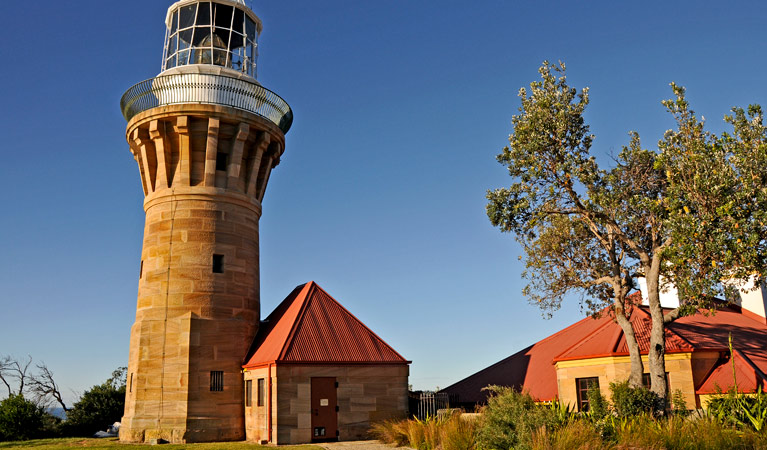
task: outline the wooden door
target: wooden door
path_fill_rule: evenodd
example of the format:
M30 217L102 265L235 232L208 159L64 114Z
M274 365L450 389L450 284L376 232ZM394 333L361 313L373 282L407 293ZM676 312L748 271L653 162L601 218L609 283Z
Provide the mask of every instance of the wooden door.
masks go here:
M311 423L312 431L312 441L332 441L338 440L336 380L334 377L311 377L311 397L312 419Z

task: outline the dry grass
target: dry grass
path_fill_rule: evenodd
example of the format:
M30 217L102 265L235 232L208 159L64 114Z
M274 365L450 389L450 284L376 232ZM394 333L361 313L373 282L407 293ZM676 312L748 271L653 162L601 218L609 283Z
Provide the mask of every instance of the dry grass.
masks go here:
M438 419L434 418L429 418L425 420L418 420L386 421L374 425L372 431L373 436L386 443L398 446L408 446L420 450L474 450L476 446L476 433L478 425L476 420L464 420L458 415Z
M0 442L0 449L21 449L56 450L71 450L75 448L86 448L94 450L104 449L109 450L138 448L145 449L149 447L145 444L130 444L120 443L117 438L95 439L71 438L64 438L60 439L47 439L10 442ZM272 448L244 442L229 442L227 443L177 444L169 444L156 447L165 450L178 450L182 449L203 450L216 450L243 449L254 450ZM321 450L321 448L313 445L302 445L280 447L280 449L291 450Z

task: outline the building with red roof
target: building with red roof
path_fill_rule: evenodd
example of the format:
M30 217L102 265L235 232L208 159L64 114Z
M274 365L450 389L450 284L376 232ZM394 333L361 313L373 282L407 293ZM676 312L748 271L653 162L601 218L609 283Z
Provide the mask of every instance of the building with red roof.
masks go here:
M372 421L404 417L407 412L409 362L405 359L313 281L298 287L263 321L243 365L246 392L245 417L246 436L249 441L267 441L278 444L300 443L325 440L352 440L365 438Z
M510 386L528 392L539 401L559 400L583 409L587 404L586 391L591 383L597 383L605 395L609 397L609 383L628 379L630 372L629 354L622 328L606 312L597 318L588 317L444 389L463 405L471 405L485 402L488 392L482 389L489 385ZM739 391L749 393L765 387L767 368L767 320L764 316L765 296L756 302L749 292L747 301L721 305L716 311L701 311L697 314L680 318L666 326L666 368L670 391L680 391L689 407L704 407L709 396L728 389L736 384ZM651 321L647 305L635 305L630 312L630 319L639 344L646 370ZM731 359L728 342L731 335L735 351ZM640 295L637 291L633 298L639 303ZM649 383L649 373L644 377Z

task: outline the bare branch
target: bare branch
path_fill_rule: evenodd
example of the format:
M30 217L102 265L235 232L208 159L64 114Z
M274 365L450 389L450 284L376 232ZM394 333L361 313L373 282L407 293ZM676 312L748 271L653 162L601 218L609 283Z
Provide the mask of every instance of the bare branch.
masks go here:
M62 407L65 412L70 410L64 402L60 390L53 377L53 372L47 368L46 364L42 362L36 365L38 373L30 377L30 391L34 394L37 401L42 404L49 403L51 398Z
M0 379L6 387L8 391L9 396L14 395L10 384L6 378L10 376L10 371L12 367L12 358L7 355L0 358Z

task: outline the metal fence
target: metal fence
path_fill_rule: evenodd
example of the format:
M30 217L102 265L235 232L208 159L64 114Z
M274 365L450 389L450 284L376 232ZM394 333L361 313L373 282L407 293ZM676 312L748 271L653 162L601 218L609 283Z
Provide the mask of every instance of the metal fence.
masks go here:
M196 73L182 73L155 77L141 82L127 89L121 100L122 113L128 121L137 114L158 106L189 103L214 104L232 107L254 113L271 121L285 133L290 129L293 119L293 114L288 104L278 95L258 84L244 79L212 74Z
M409 395L409 405L410 415L422 420L428 417L435 417L439 415L440 410L447 410L451 408L451 402L455 405L455 396L446 393L434 392L411 392Z

